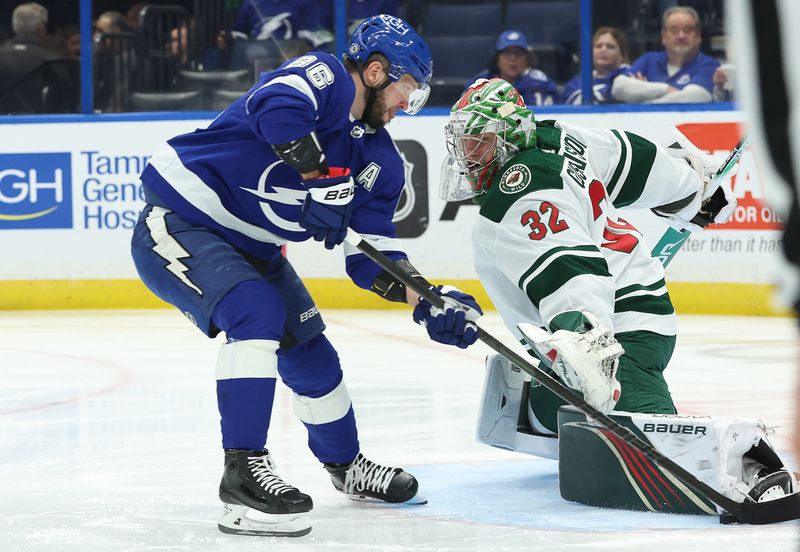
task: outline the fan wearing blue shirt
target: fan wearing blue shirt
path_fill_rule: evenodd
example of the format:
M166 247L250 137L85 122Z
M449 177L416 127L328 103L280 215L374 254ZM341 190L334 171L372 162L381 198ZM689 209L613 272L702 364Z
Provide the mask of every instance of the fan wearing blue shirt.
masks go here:
M401 110L414 115L426 101L433 63L427 45L405 21L386 14L366 19L351 36L342 62L327 53L310 52L262 75L254 87L223 111L208 127L170 138L151 158L141 176L146 204L132 236L132 256L139 275L152 292L177 308L209 338L224 331L227 341L220 348L216 365L217 403L221 418L224 471L218 494L225 507L217 526L225 533L270 536L301 536L312 530L305 514L313 508L312 498L282 480L266 447L277 377L291 389L294 412L307 428L309 448L327 470L335 488L349 497L396 503L422 503L416 478L401 469L378 464L361 455L354 413L337 352L324 333L325 325L310 293L280 249L283 244L313 239L332 249L344 241L348 227L371 238L372 243L410 275L421 280L399 243L392 220L405 182L403 162L385 126ZM414 320L424 326L432 340L465 348L477 340L475 321L482 312L472 297L451 287L434 288L447 304L443 310L434 308L351 245L343 248L347 273L355 284L391 301L412 304Z
M700 53L701 35L700 20L696 11L689 7L678 6L667 9L663 14L661 37L665 50L660 52L648 52L637 59L624 75L620 75L615 79L612 89L612 95L618 101L633 103L700 103L713 101L713 75L719 64L717 60Z
M233 28L234 37L252 38L258 40L264 40L272 38L280 40L299 39L305 39L316 49L333 41L333 36L330 32L323 28L320 9L315 0L244 0Z
M506 30L500 34L496 41L494 54L487 69L476 75L466 84L465 90L471 86L477 79L489 79L498 77L512 84L520 94L527 105L532 106L551 105L560 101L557 84L553 81L542 71L533 67L529 42L522 32L515 30Z
M593 76L592 88L593 92L593 103L607 103L615 101L611 93L612 86L616 77L624 73L629 66L627 62L627 48L624 34L615 27L605 26L597 29L592 40L592 54ZM565 85L564 94L564 103L568 104L577 105L582 103L581 75L577 74Z

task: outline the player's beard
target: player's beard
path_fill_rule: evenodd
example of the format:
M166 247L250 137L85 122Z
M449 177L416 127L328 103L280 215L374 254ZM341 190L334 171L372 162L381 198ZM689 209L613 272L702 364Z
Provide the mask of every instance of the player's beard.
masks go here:
M375 95L375 100L371 108L368 113L366 113L362 120L373 129L378 129L383 128L386 124L384 117L387 111L386 103L386 97L383 90L374 93Z

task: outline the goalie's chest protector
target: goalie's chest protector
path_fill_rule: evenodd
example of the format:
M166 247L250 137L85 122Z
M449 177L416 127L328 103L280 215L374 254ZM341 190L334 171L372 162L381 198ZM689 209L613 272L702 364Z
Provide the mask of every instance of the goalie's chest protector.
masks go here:
M619 215L607 199L606 190L587 160L586 145L566 137L562 142L559 153L534 149L517 154L504 165L481 200L480 216L473 233L475 268L489 295L510 328L523 321L543 326L555 314L581 306L618 331L650 330L663 335L675 335L676 327L674 313L665 288L663 267L650 254L641 234Z

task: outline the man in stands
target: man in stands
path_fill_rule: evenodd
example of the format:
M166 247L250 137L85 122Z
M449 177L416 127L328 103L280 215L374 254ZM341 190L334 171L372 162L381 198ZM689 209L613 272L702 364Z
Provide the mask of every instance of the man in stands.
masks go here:
M615 79L612 89L612 95L616 101L632 103L692 103L711 102L713 98L713 75L719 64L717 60L700 53L701 35L700 19L694 8L678 6L667 9L663 14L661 38L665 49L660 52L648 52L639 57L630 67L625 75L620 75Z
M58 58L59 54L43 45L47 32L48 10L38 3L32 2L18 5L12 15L12 26L15 37L0 47L0 113L35 113L41 111L41 94L42 84L40 80L28 83L21 81L45 61Z

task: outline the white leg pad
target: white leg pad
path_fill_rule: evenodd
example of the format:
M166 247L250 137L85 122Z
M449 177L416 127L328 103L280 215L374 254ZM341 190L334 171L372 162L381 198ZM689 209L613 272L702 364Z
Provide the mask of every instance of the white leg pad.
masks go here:
M303 422L316 425L328 423L341 419L347 414L351 406L351 400L346 386L343 379L339 385L324 396L316 398L306 397L295 393L293 396L293 408L296 415Z
M268 514L239 504L224 504L223 514L218 521L218 528L222 533L257 536L273 536L296 537L308 534L311 530L310 520L306 514Z
M556 434L542 435L535 435L521 432L517 432L513 450L522 453L553 460L558 460L558 438Z
M505 449L514 450L523 387L530 381L530 377L504 357L498 354L489 354L486 359L486 370L479 410L476 432L476 438L478 442Z
M500 354L492 354L486 357L486 371L476 431L477 442L500 448L550 459L558 459L558 437L542 427L538 428L534 424L534 429L540 430L543 435L534 435L517 430L524 388L529 384L531 377ZM530 410L530 405L526 405L531 421L535 424L535 418Z
M659 415L634 413L620 413L629 415L633 423L642 431L658 451L671 459L705 483L717 489L726 496L738 502L744 500L755 481L754 466L744 454L761 443L770 450L776 464L784 464L767 438L769 431L761 420L740 417Z
M272 340L243 340L224 344L219 351L216 369L216 380L250 378L277 378L277 350L280 342Z

